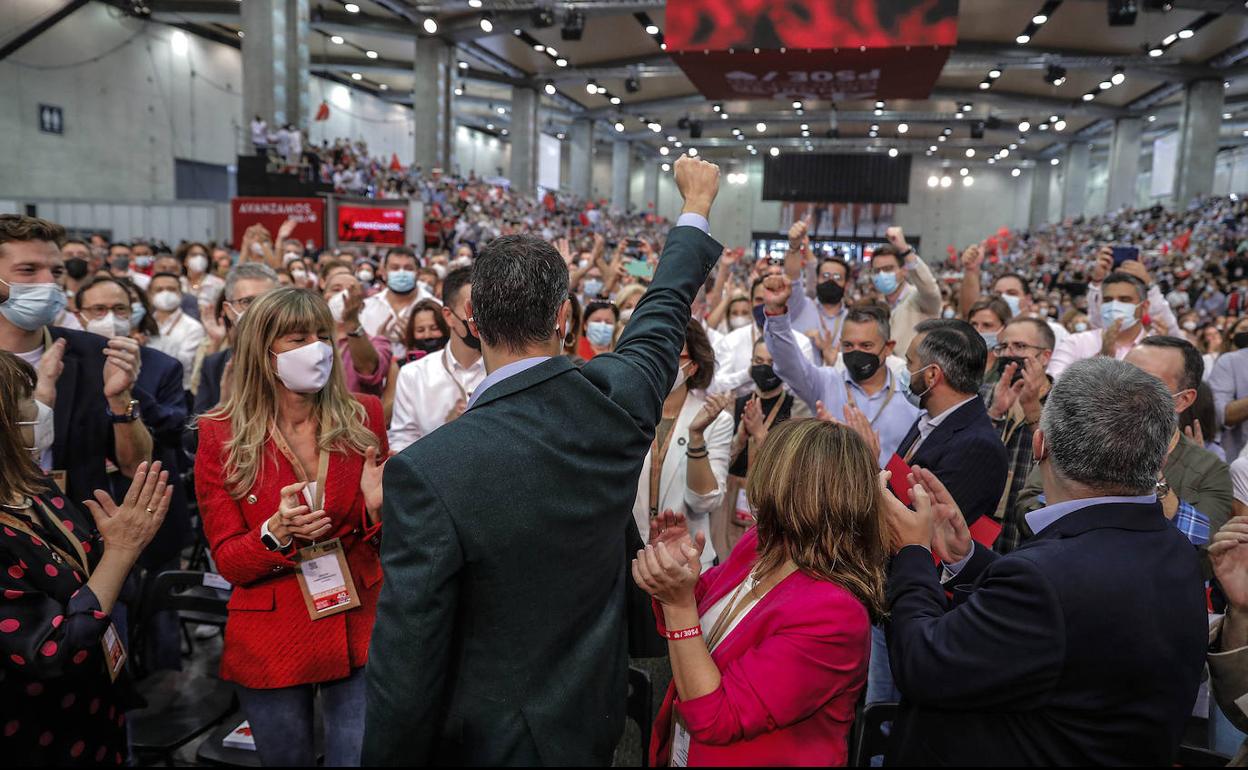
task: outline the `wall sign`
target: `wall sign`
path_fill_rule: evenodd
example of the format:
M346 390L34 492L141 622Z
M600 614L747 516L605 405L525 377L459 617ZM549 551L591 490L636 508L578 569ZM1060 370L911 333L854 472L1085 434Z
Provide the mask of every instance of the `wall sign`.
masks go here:
M39 116L39 127L41 132L62 135L64 132L64 125L63 112L62 107L43 104L38 104Z

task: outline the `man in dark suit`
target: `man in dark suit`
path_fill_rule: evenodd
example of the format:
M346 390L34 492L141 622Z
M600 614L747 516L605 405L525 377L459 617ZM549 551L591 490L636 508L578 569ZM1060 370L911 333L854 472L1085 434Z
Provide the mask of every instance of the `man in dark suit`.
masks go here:
M608 765L621 733L626 698L627 636L625 627L626 547L637 480L675 376L692 301L722 249L706 232L708 212L718 189L718 167L686 156L677 161L675 174L685 211L669 235L656 275L614 350L577 369L561 352L570 314L567 268L554 247L532 236L499 237L483 249L473 269L470 329L481 338L488 376L473 393L467 413L415 443L386 464L381 558L385 576L370 650L363 762L367 765Z
M919 398L919 407L924 410L898 448L898 453L908 464L931 470L949 490L970 523L995 511L1005 487L1008 470L1008 457L1000 437L995 429L978 394L986 364L987 350L983 339L975 329L963 320L941 320L921 321L906 353L907 366L911 373L910 391Z
M1172 394L1159 380L1124 362L1101 356L1071 365L1049 395L1032 446L1043 473L1048 507L1026 514L1035 537L1004 557L972 542L949 494L934 478L927 485L936 508L918 491L914 512L891 499L888 516L898 550L891 564L888 586L891 610L888 634L889 658L903 699L887 760L901 765L1171 765L1197 694L1207 645L1206 602L1196 548L1165 518L1156 487L1177 422ZM932 564L932 550L944 563L944 586Z
M222 316L231 343L240 319L252 302L261 295L278 286L277 274L269 267L261 263L243 263L234 267L226 277L223 294ZM227 348L204 357L200 370L200 378L194 399L193 414L198 415L209 411L216 407L222 399L222 383L227 366L232 357L233 347Z

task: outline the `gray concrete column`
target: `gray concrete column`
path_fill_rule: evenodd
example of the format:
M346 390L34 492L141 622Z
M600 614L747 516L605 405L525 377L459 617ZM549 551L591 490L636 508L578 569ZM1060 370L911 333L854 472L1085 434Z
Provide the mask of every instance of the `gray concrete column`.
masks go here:
M1175 205L1182 209L1196 196L1207 195L1212 192L1224 99L1224 88L1220 78L1194 81L1186 84L1181 109L1173 196Z
M587 201L592 195L592 179L594 128L592 119L578 118L573 121L569 134L570 142L570 188L573 195Z
M538 92L532 88L518 87L512 89L511 120L510 133L511 145L509 174L512 190L531 196L536 190L537 181L540 133L538 118L540 99Z
M1062 162L1063 172L1062 205L1061 209L1063 218L1077 216L1083 213L1086 199L1088 168L1090 161L1090 147L1085 141L1076 141L1068 145Z
M311 95L309 87L310 71L309 37L310 33L310 0L286 0L286 119L297 127L306 127L311 117Z
M626 141L615 141L613 145L612 166L612 183L611 208L621 211L629 211L629 182L631 163L631 144Z
M651 212L657 212L658 206L659 174L659 161L653 158L649 158L645 160L643 179L643 200L639 202L638 207L644 211Z
M1052 171L1052 167L1047 159L1040 159L1032 172L1033 176L1029 214L1029 227L1033 229L1049 222L1050 194Z
M415 82L412 93L414 121L414 163L426 172L435 167L450 171L453 124L452 120L453 74L452 48L437 38L420 38L412 37L416 50L414 69Z
M1120 118L1115 121L1108 162L1108 186L1106 210L1113 211L1126 207L1134 206L1136 201L1136 190L1141 152L1141 140L1144 122L1139 118Z
M270 126L279 125L295 119L288 111L287 0L254 0L240 5L240 19L245 36L241 44L243 71L243 101L244 123L248 124L257 114L269 122ZM250 149L250 141L244 145Z

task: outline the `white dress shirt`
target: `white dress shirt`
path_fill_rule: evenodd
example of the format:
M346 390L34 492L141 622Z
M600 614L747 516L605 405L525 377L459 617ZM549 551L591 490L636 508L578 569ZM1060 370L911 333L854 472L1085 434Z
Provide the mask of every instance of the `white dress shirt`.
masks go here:
M196 356L206 335L202 324L178 310L163 323L159 322L159 336L151 338L148 343L148 347L168 355L178 360L183 365L183 386L186 391L190 389Z
M750 376L755 342L764 336L751 321L751 324L735 330L722 337L714 348L716 367L714 378L707 392L716 393L732 391L738 396L747 395L752 391L754 385ZM813 364L817 363L811 341L804 335L789 331L802 354Z
M441 352L429 355L400 369L396 387L392 419L388 434L391 452L398 453L442 425L458 400L468 402L486 377L484 362L480 357L472 366L465 367L452 355L449 344Z

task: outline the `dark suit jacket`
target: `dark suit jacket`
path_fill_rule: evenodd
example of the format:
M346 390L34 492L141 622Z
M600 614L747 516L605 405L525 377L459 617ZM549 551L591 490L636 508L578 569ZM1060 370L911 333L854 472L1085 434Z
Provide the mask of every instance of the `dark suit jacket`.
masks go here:
M974 398L956 409L943 420L920 445L909 465L922 467L934 473L947 488L958 504L969 525L983 515L990 515L995 511L1005 487L1008 474L1008 457L1000 436L993 426L981 399ZM900 444L897 454L903 458L919 436L918 420Z
M1171 765L1197 694L1207 647L1206 600L1195 548L1163 515L1159 505L1105 503L1071 512L1004 557L980 548L952 583L940 586L929 551L915 546L904 548L893 560L887 585L892 610L887 634L891 669L904 698L887 761L903 765ZM952 589L956 606L948 606L945 589Z
M221 394L221 384L226 363L232 358L233 348L229 348L206 356L201 364L199 385L195 395L193 414L198 415L206 413L218 405Z
M565 356L556 357L489 387L466 414L418 441L386 464L381 554L384 577L367 668L367 713L363 757L365 765L608 765L622 730L626 697L627 635L625 627L626 547L638 477L674 378L692 301L722 249L697 228L677 227L670 232L653 284L638 305L615 350L576 368Z
M52 339L66 339L62 374L58 380L54 417L55 435L52 453L53 470L66 470L68 490L64 490L75 503L94 498L93 493L96 489L111 490L105 464L107 459L115 460L113 426L106 412L107 404L103 390L104 347L107 341L99 335L48 326Z

